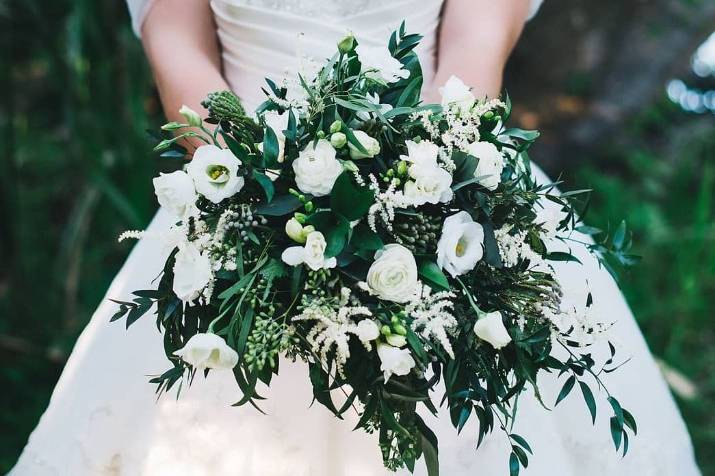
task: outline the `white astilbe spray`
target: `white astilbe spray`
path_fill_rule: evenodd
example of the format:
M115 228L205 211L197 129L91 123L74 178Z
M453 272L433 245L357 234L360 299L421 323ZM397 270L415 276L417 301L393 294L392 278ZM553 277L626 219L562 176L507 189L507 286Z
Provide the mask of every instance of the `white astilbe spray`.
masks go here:
M359 336L359 329L355 317L371 317L372 313L366 306L347 306L350 290L343 287L341 303L338 310L326 305L315 305L305 308L300 315L293 317L293 321L314 321L314 324L306 338L313 351L320 359L320 363L324 368L328 368L328 355L331 349L335 347L335 358L337 371L340 376L344 377L344 365L350 356L349 343L349 334ZM372 350L371 342L361 341L368 351Z
M455 357L448 335L455 330L458 324L456 319L453 315L453 304L452 300L456 297L454 293L447 291L443 291L432 294L431 288L425 285L416 293L415 297L405 308L406 313L415 319L410 326L414 331L425 339L439 343L451 358Z
M368 212L368 226L375 232L377 232L377 218L379 217L389 232L392 231L392 224L395 218L395 210L407 208L411 205L411 201L407 198L401 190L397 190L397 186L392 182L385 191L381 191L378 180L372 173L369 177L371 182L369 188L374 192L375 202L370 208Z
M512 267L519 263L519 259L528 259L535 265L541 264L543 260L530 246L526 240L527 235L527 231L523 230L513 234L511 233L512 225L506 225L495 231L494 235L504 267Z

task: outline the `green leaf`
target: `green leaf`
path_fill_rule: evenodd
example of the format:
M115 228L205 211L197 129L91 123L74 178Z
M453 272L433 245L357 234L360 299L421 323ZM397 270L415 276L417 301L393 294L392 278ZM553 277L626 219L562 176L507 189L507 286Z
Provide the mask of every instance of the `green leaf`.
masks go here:
M612 439L614 444L617 451L620 447L621 443L623 434L623 429L617 418L618 417L610 417L610 428Z
M587 405L591 415L592 419L592 423L595 424L596 415L597 409L594 397L592 392L589 386L584 382L579 381L579 385L584 399Z
M273 183L268 176L258 171L254 170L253 175L255 179L263 189L266 196L267 202L270 203L274 196L275 190Z
M264 134L263 145L263 157L267 168L274 166L277 162L278 157L279 153L279 146L277 137L274 131L270 127L266 127Z
M330 197L330 204L333 211L341 215L351 221L360 219L366 214L371 206L374 202L374 192L365 186L358 186L354 181L353 174L346 171L339 176L333 186Z
M624 414L623 410L618 401L613 397L608 397L608 401L611 405L614 411L614 415L618 422L621 427L623 426L624 422Z
M350 232L351 231L349 222L344 218L329 211L322 211L312 215L308 218L307 223L313 225L318 231L322 232L325 237L327 244L324 257L328 258L337 256L343 249L347 243Z
M256 209L256 214L268 216L282 216L293 212L298 209L303 205L298 198L292 195L284 195L276 198L269 203L259 205Z
M622 249L626 238L627 229L625 220L620 222L620 224L613 236L612 241L614 248L618 250Z
M425 460L428 476L439 476L438 440L434 433L424 422L420 416L416 414L415 416L416 424L420 434L420 444Z
M567 380L563 386L557 398L555 405L558 405L571 391L574 386L576 381L575 376L570 376Z
M509 128L504 131L503 134L512 137L521 139L527 141L531 142L535 140L540 136L540 132L535 130L526 130L518 128Z
M624 419L624 423L632 430L635 435L638 431L636 421L632 414L627 410L626 409L622 409Z
M350 242L354 248L360 250L375 251L383 248L384 244L379 235L371 230L367 224L361 222L354 228Z
M533 454L533 452L530 446L526 440L521 436L517 434L512 433L510 436L514 441L530 453Z
M449 288L449 283L447 278L437 264L431 261L425 261L420 265L419 270L419 274L425 279L431 283L443 289L448 290Z
M549 252L546 256L546 260L565 262L574 262L582 264L580 260L571 253L565 252L556 251L554 252Z
M513 452L512 452L509 459L509 464L510 476L518 476L519 474L520 468L520 464L517 455Z

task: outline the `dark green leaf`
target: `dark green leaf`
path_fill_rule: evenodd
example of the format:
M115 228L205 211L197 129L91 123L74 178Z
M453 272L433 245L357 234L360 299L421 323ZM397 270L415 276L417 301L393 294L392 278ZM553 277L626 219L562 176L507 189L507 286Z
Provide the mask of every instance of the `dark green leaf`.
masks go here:
M575 376L570 376L565 383L562 388L557 398L555 405L558 405L571 391L576 381Z
M266 196L267 202L270 203L274 196L275 190L273 183L268 176L255 170L253 172L254 177L259 184L263 189Z
M364 216L374 202L374 192L365 186L358 186L354 181L353 174L345 171L337 179L330 194L330 204L333 211L341 215L350 221L358 220Z
M592 392L589 386L584 382L579 381L579 385L581 389L583 397L587 405L591 415L592 419L592 423L595 424L597 409L594 397Z
M276 198L269 203L260 205L256 208L256 214L268 216L281 216L286 215L295 211L303 205L298 198L292 195L284 195Z
M419 274L426 280L430 283L435 285L445 290L449 289L449 283L447 278L437 264L431 261L425 261L420 265L419 270Z

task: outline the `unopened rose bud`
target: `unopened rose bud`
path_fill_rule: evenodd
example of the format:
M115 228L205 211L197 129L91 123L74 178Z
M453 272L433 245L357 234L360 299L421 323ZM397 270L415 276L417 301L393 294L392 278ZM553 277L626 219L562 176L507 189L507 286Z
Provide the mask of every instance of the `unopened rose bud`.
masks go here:
M398 324L394 326L394 329L396 333L402 336L406 336L407 334L407 330L403 325L399 324Z
M406 161L400 161L397 169L398 175L403 176L408 173L408 167Z
M286 222L285 229L286 234L293 240L301 244L305 243L306 238L303 234L304 229L302 224L294 218L292 218Z
M330 142L333 147L337 149L344 147L347 142L347 138L345 134L341 132L336 132L331 135Z
M339 120L337 120L333 122L330 127L330 132L333 133L333 134L341 131L343 123Z
M403 335L395 334L391 334L393 335L386 336L386 341L391 345L395 347L404 347L407 343L406 339Z
M350 33L343 38L337 44L339 52L343 54L347 54L353 50L355 46L355 39L352 33Z
M304 209L307 211L305 212L311 213L314 209L314 205L312 201L309 201L304 204Z
M392 332L390 327L387 325L383 325L381 328L381 333L386 336L390 336Z
M198 127L202 125L202 120L198 113L193 110L186 105L182 105L182 106L179 110L179 112L185 119L190 126L194 127Z
M317 131L316 135L318 139L322 139L325 138L325 132L321 130Z
M294 217L300 224L304 224L307 218L307 216L306 215L302 213L296 212L295 214L294 212Z

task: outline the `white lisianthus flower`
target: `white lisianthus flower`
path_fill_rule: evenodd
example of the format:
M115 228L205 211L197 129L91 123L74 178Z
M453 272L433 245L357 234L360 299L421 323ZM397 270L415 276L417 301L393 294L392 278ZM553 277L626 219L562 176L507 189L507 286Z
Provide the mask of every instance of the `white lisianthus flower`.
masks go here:
M309 193L317 197L328 195L331 191L336 180L343 170L342 166L336 157L336 152L328 140L320 139L314 147L312 141L304 150L300 152L299 156L292 164L295 175L296 184L301 191L305 193Z
M432 142L425 140L418 142L407 140L406 145L409 153L400 157L401 159L411 163L412 166L425 167L438 167L437 159L439 152L439 147Z
M193 302L200 295L202 291L210 282L213 276L211 262L207 253L202 253L196 245L189 242L179 244L179 249L175 256L173 288L174 293L183 301L189 303Z
M399 244L389 244L375 254L375 260L370 267L367 274L367 285L370 291L381 299L401 303L408 302L412 297L418 285L418 272L415 259L410 250Z
M547 203L537 210L534 223L541 226L542 230L542 239L549 240L556 237L561 221L565 218L565 214L555 206L551 206L551 204Z
M193 180L197 192L203 195L213 203L219 203L223 200L234 195L242 189L245 182L243 177L237 173L241 162L230 150L211 145L204 145L196 149L193 157L186 169Z
M288 248L283 252L281 257L284 262L291 266L297 266L301 264L305 264L311 269L315 271L322 269L327 269L334 268L337 262L335 257L325 259L324 255L327 244L322 233L318 231L314 231L307 235L305 247L297 246Z
M357 160L365 158L372 158L380 152L380 145L378 141L363 131L355 130L353 133L358 141L363 147L367 153L362 152L354 145L348 141L348 145L350 153L350 157L354 160Z
M379 337L380 333L380 329L378 325L374 320L368 319L364 319L358 323L357 328L356 334L361 342L369 342L375 340Z
M284 160L285 146L285 136L283 132L288 127L289 113L287 112L280 114L276 111L267 111L262 115L267 126L271 128L276 135L278 143L279 149L277 161L281 164ZM263 151L263 143L260 144L260 150Z
M405 348L399 348L383 343L377 343L377 352L381 362L381 367L386 383L392 375L403 376L409 374L411 370L417 364L411 355L409 349Z
M474 173L474 177L481 177L479 183L486 188L492 191L496 189L501 181L501 176L504 166L504 157L494 144L487 142L476 142L468 145L468 152L478 159L478 164Z
M468 86L464 84L462 80L453 75L448 80L443 87L439 88L439 91L442 97L442 106L447 107L451 105L457 105L462 112L467 112L475 103L475 97Z
M413 206L419 206L428 203L434 204L441 203L448 203L453 197L453 191L451 190L452 180L452 175L445 170L437 166L427 166L425 167L414 165L409 168L409 173L413 180L406 182L404 188L404 194Z
M209 369L231 369L237 365L239 357L236 351L227 345L224 339L215 334L209 333L199 333L191 337L182 349L176 350L173 354L178 356L185 362L189 364L198 370Z
M447 218L443 224L442 233L437 246L437 264L454 277L464 274L472 270L483 257L483 248L484 232L482 226L473 220L467 211L461 211Z
M500 349L507 345L512 339L503 323L501 312L496 311L485 314L478 319L474 326L474 332L479 338L486 341L496 349Z
M160 205L168 210L177 217L181 218L185 216L187 212L196 202L197 196L192 179L188 174L182 171L176 171L168 174L160 174L160 176L153 179L154 190L158 201Z
M409 70L403 69L403 64L392 56L389 50L385 46L373 47L369 47L359 44L355 49L362 67L363 74L368 78L384 84L393 83L403 79L408 78L410 74Z

